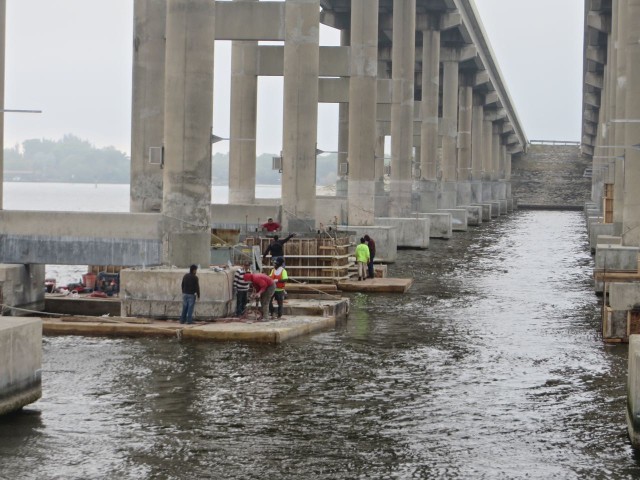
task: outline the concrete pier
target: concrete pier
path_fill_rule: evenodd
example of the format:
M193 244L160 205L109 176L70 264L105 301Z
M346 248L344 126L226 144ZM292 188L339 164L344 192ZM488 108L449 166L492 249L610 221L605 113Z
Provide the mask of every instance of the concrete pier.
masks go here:
M165 116L164 134L165 146L163 205L162 204L164 264L187 268L190 264L209 265L210 233L209 222L211 203L211 133L213 113L213 68L215 29L215 3L208 0L169 0L167 6Z
M393 98L391 106L391 187L389 217L406 217L411 213L412 167L414 104L415 41L416 0L393 0L392 80L393 84Z
M258 41L233 41L231 49L231 77L230 94L231 98L230 119L229 168L229 204L255 204L257 113L258 89L257 63L258 59ZM251 2L257 0L234 0L239 1Z
M352 0L351 5L351 54L350 65L351 75L349 83L349 132L348 147L349 168L348 191L348 222L353 225L373 225L375 214L375 176L374 163L377 139L376 122L378 30L378 0Z
M284 86L282 199L283 215L282 221L284 229L292 231L307 231L315 229L316 221L316 167L319 58L319 35L318 14L320 7L319 0L288 0L285 4Z
M42 341L42 323L41 319L0 317L0 415L15 411L37 400L42 396L41 381Z
M138 213L160 212L162 203L163 175L161 161L161 149L163 145L164 121L165 46L167 2L152 0L135 0L134 5L134 36L132 93L130 211ZM150 155L153 148L158 158L157 162L152 162Z

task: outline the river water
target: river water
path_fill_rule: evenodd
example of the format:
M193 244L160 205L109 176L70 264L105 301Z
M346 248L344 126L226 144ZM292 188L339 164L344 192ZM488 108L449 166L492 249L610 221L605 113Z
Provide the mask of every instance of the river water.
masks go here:
M163 339L115 339L45 336L43 354L43 398L19 414L0 419L0 479L166 479L468 479L613 479L640 478L640 462L626 438L625 416L626 346L605 346L599 338L598 303L591 284L592 260L588 250L583 215L575 212L522 211L431 245L427 251L402 251L390 270L392 276L414 277L415 283L407 295L353 294L350 319L336 329L277 346L197 343Z

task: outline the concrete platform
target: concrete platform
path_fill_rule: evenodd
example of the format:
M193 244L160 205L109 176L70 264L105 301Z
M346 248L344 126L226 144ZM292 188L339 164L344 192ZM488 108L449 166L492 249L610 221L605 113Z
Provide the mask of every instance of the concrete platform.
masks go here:
M189 326L180 324L176 321L168 321L154 320L147 324L133 323L126 323L127 318L109 319L113 322L106 323L98 318L86 317L73 322L60 319L43 319L43 333L47 335L71 335L94 336L123 337L150 337L154 336L175 337L186 339L213 341L240 341L252 343L280 343L286 340L323 330L333 328L337 322L336 317L298 316L285 316L281 319L258 322L246 321L230 321L222 320L214 322L198 323Z
M408 248L425 249L429 247L430 229L430 218L401 218L375 217L375 224L379 226L390 226L396 228L397 248Z
M176 320L159 320L131 317L102 317L80 316L51 319L43 319L43 333L50 335L68 335L126 337L164 336L214 341L241 341L259 343L278 343L299 336L334 327L336 323L345 319L349 312L349 299L341 298L336 300L298 299L287 300L284 305L283 319L278 320L252 321L250 315L248 319L222 318L207 322L197 322L191 326L182 325Z
M413 279L395 278L390 278L380 278L368 279L363 281L353 280L343 280L338 283L338 288L343 291L353 292L376 293L403 293L407 292L413 283Z
M34 402L41 397L42 325L40 319L30 318L0 317L0 415L18 410L26 405Z

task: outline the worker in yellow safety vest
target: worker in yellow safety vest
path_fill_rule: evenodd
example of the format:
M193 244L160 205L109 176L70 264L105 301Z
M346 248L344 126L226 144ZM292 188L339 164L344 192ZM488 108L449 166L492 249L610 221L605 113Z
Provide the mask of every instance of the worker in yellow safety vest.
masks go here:
M273 303L273 299L275 299L278 306L277 317L279 320L282 316L286 282L288 281L288 275L284 265L284 258L280 256L275 259L274 267L271 272L270 276L276 284L276 288L269 305L270 316L273 318L275 309Z

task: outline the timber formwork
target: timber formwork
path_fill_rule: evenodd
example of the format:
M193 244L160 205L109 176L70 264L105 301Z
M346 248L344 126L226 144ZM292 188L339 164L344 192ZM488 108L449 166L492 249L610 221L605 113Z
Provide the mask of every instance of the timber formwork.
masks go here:
M324 234L312 237L294 237L284 244L284 254L286 267L289 277L297 281L311 283L335 283L349 278L349 269L354 266L355 237L349 234L339 233L330 235ZM258 246L261 252L265 252L272 239L271 237L261 236L249 236L244 240L247 246ZM263 261L263 272L268 274L271 268L272 260L268 254ZM285 237L284 233L281 238Z

